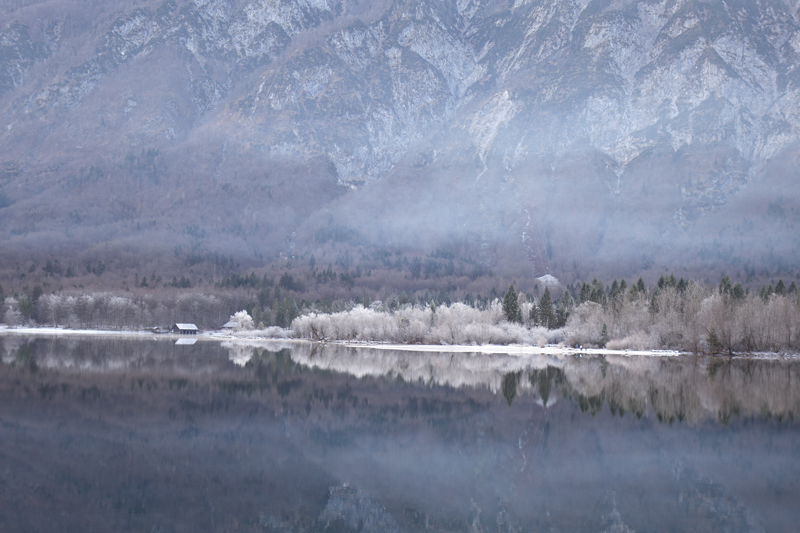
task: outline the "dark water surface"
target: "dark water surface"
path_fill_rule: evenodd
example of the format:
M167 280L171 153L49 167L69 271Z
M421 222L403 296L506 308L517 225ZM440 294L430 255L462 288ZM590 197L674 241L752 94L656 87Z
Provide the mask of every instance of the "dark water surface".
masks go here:
M0 340L0 532L215 531L465 531L496 532L795 531L800 523L800 362L714 358L582 358L486 356L445 353L426 354L301 344L229 345L205 341L177 347L171 339L36 338L7 335Z

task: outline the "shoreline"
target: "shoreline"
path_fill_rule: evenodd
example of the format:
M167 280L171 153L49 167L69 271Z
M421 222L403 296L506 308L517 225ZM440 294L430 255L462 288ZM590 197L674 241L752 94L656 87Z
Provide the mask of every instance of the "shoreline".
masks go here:
M625 357L686 357L696 355L690 352L664 349L638 350L616 350L601 348L577 348L557 345L535 346L517 345L445 345L423 344L401 344L378 341L315 341L307 339L266 337L257 335L235 335L219 332L202 332L195 335L186 335L170 333L157 333L144 330L122 330L72 329L57 327L17 327L0 325L0 337L7 335L32 336L50 336L146 338L172 340L220 341L247 344L300 343L317 344L321 346L332 345L355 348L365 348L388 351L401 351L422 353L449 353L483 355L507 355L519 357L545 355L557 356L590 357L620 356ZM789 353L758 352L753 353L715 354L696 354L701 356L761 359L796 359L800 354Z

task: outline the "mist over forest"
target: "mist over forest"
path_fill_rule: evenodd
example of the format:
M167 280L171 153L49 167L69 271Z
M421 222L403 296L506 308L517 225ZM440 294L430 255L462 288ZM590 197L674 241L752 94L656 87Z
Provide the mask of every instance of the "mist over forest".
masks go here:
M404 301L502 297L511 282L537 299L547 285L537 279L549 273L561 282L556 295L596 278L609 289L612 279L643 280L652 288L666 274L716 285L724 274L753 292L800 277L800 182L796 173L800 162L800 19L797 2L555 0L434 2L430 0L364 1L175 0L133 1L0 0L0 291L18 302L55 292L124 291L133 299L174 298L190 290L217 294L226 303L212 306L219 317L248 305L272 310L287 299L321 303L347 299L368 304L389 294Z

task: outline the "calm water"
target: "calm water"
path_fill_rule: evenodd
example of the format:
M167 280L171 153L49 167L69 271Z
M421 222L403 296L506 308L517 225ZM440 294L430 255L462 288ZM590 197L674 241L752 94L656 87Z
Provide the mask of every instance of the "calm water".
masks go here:
M198 531L503 531L616 531L794 531L800 521L800 362L717 358L528 358L440 353L434 354L283 344L242 347L204 341L182 346L171 340L0 337L0 531L134 531L157 532Z

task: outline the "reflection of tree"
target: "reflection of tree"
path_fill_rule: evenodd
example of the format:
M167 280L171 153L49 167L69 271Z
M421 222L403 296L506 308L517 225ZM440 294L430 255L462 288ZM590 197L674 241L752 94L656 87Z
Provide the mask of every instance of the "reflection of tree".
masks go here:
M709 357L637 357L617 356L576 358L572 357L459 354L443 352L417 353L398 350L379 350L329 345L317 350L299 345L292 349L292 358L299 363L312 367L349 373L358 377L390 375L409 383L422 382L455 387L485 387L502 394L507 403L513 403L519 395L538 395L546 406L552 404L554 396L569 398L586 412L597 414L607 404L613 415L633 414L640 418L650 411L660 420L695 423L708 418L724 420L726 415L790 417L800 412L800 390L798 373L790 371L797 361L763 360Z
M800 409L800 396L797 385L797 374L791 370L795 363L784 361L710 358L688 361L684 359L645 359L637 361L623 358L611 360L604 377L601 364L596 361L586 361L565 366L566 384L561 390L562 394L575 400L584 411L597 413L606 402L612 414L622 416L627 410L640 417L649 410L653 411L659 421L667 423L687 421L692 423L713 417L726 424L734 416L774 416L779 419L793 417Z
M438 352L426 353L341 346L276 342L234 342L227 354L217 343L200 343L189 350L139 340L66 338L45 342L4 334L0 348L3 367L32 372L39 370L100 375L134 368L137 372L166 367L171 380L164 388L178 390L178 380L196 376L213 376L223 392L250 394L271 390L287 397L296 393L296 372L303 367L361 377L389 376L393 383L408 384L422 383L457 388L485 388L502 397L509 406L526 394L541 399L542 406L550 407L556 398L570 399L580 410L597 415L607 404L612 416L630 414L641 417L649 413L664 423L685 421L692 424L711 419L726 422L737 417L775 417L778 421L796 417L800 412L800 374L796 370L799 361L713 357L581 357L490 355ZM340 404L353 403L344 390L330 398L312 395L312 402ZM408 415L431 407L421 398L418 403L409 401ZM231 355L244 366L230 365L227 355Z
M519 373L509 373L503 376L501 388L503 395L507 402L510 408L517 394L517 385L519 378Z
M530 372L529 381L532 387L536 387L544 407L547 407L554 381L557 386L563 386L564 382L564 375L561 369L552 366L548 366L544 369L535 369Z
M221 345L229 351L229 358L234 364L243 367L248 363L253 356L254 348L249 346L230 343L225 342Z

